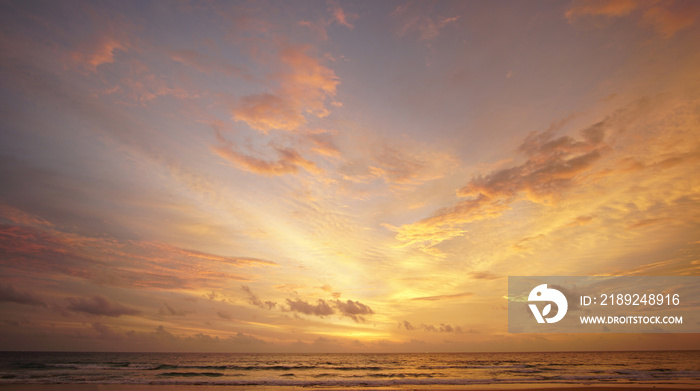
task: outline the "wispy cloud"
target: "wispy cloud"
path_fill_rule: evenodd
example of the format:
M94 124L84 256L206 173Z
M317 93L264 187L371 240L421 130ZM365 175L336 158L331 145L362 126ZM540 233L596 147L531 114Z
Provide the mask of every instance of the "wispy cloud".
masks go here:
M233 145L227 145L211 147L214 153L232 163L236 166L246 171L256 174L270 176L274 176L288 174L297 174L301 168L313 173L321 172L315 163L302 157L296 150L289 148L274 148L279 158L276 160L267 160L258 158L235 151Z
M411 300L418 301L436 301L456 299L473 296L473 292L464 292L462 293L442 295L431 296L419 297L412 298Z
M337 1L329 0L327 3L329 15L321 17L314 22L307 20L301 20L298 25L305 26L315 33L320 40L328 40L328 29L334 24L336 24L351 29L355 28L353 22L359 17L358 14L347 12Z
M338 2L334 1L329 1L328 3L330 12L333 18L333 20L339 24L351 29L354 28L354 25L350 22L358 17L356 14L349 14L342 8Z
M542 132L533 132L528 135L520 146L519 151L525 155L526 161L522 164L473 178L468 184L457 191L457 195L467 199L452 206L438 210L433 216L398 228L396 238L408 245L427 249L447 240L461 236L465 233L464 226L469 222L497 217L510 207L514 202L525 199L538 203L551 203L574 184L579 175L591 169L594 163L599 160L606 147L603 142L605 133L605 124L601 122L580 131L581 139L576 139L570 136L555 137L553 129Z
M433 9L433 4L425 2L407 2L396 7L392 15L398 22L398 26L396 32L398 36L402 36L414 33L418 35L418 40L427 42L436 39L447 26L454 23L461 18L459 15L441 15Z
M223 272L225 268L274 267L275 262L254 258L221 256L177 247L157 242L119 241L112 238L85 236L63 231L62 227L44 223L39 218L28 218L26 213L21 220L42 222L37 228L11 225L0 225L0 251L5 259L5 268L28 277L44 278L48 275L66 275L102 284L143 288L170 289L194 289L206 286L218 287L231 281L245 281L249 278L230 272Z
M457 325L453 325L442 323L437 325L431 324L420 324L419 326L415 326L408 321L405 320L401 322L400 321L398 327L407 330L407 331L422 330L426 332L437 333L455 333L460 334L464 332L461 326Z
M248 303L260 308L267 309L273 309L276 307L276 303L271 301L267 301L263 302L255 293L254 294L248 286L242 285L241 288L247 295L247 299Z

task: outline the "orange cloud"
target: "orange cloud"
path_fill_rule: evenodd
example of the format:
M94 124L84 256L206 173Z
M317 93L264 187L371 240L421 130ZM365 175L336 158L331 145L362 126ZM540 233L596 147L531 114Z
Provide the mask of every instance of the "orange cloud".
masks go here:
M316 135L311 135L307 138L313 143L312 151L325 156L336 158L340 158L340 151L332 139L329 134L314 134Z
M451 169L458 165L456 160L448 154L440 152L432 152L424 151L411 153L411 152L394 148L385 144L381 151L374 156L375 164L369 168L376 176L383 178L386 182L394 184L417 184L442 177Z
M241 99L232 110L233 120L245 122L253 128L261 131L265 133L270 130L275 129L283 129L292 131L297 129L302 125L306 123L306 119L295 102L281 96L272 94L259 94L246 96Z
M599 15L611 17L617 17L627 15L641 5L641 1L629 0L580 0L574 2L572 7L565 13L565 15L569 21L581 16L594 15L594 16Z
M212 150L219 156L227 160L242 169L257 174L271 176L298 173L301 168L313 173L317 173L321 171L313 162L304 158L295 150L288 148L276 148L279 159L275 161L270 161L250 156L234 151L230 145L224 145L226 146L212 147Z
M668 1L651 7L645 11L642 17L641 23L652 27L658 33L664 37L668 38L674 35L679 31L690 27L695 21L700 14L700 3L693 1L682 1L680 2Z
M465 234L464 225L474 221L497 217L517 201L525 199L538 203L551 203L576 182L579 175L590 170L606 148L603 143L605 122L601 122L581 131L581 139L577 140L569 136L554 137L554 128L541 132L532 132L525 139L518 150L528 158L525 162L517 166L498 170L489 174L473 178L468 184L457 191L458 196L468 198L453 206L438 210L433 216L395 229L397 233L396 238L406 245L415 246L430 253L440 255L432 247L442 242Z
M356 183L368 183L378 179L382 180L396 190L411 189L426 182L444 177L460 165L458 160L447 152L429 149L424 145L417 145L409 143L400 143L395 140L381 140L363 140L362 158L348 161L339 168L339 173L345 181ZM366 145L378 144L377 147L366 148Z
M331 112L326 106L326 100L335 96L338 79L333 70L322 65L318 59L308 54L310 47L284 44L279 47L278 56L279 62L285 65L287 70L278 75L279 87L272 93L256 94L245 96L233 105L231 111L234 120L244 122L252 128L266 133L272 129L291 131L295 131L307 122L307 117L324 118Z
M639 9L643 11L639 24L650 27L657 33L665 38L669 38L678 32L691 26L700 14L700 3L693 1L677 1L673 0L653 1L618 0L584 0L574 2L572 7L564 14L571 23L579 17L592 16L617 17L624 17Z
M333 70L322 65L318 59L313 57L308 54L310 46L284 45L280 52L280 60L289 67L290 72L283 75L281 91L301 104L302 111L321 117L326 117L329 113L324 104L324 99L335 95L339 81Z
M357 18L357 15L351 14L347 14L343 9L338 3L334 1L329 1L329 11L330 11L334 21L341 25L345 26L351 29L355 27L349 20Z

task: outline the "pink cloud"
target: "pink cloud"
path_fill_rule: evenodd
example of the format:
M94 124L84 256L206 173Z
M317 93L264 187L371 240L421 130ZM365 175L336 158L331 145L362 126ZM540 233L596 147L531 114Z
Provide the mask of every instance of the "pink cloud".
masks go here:
M110 35L104 35L82 45L70 53L70 60L95 73L100 65L112 63L115 61L115 56L117 51L127 51L129 45L125 42L121 41Z
M318 38L323 41L328 40L328 28L335 24L341 25L350 29L354 28L353 21L357 19L358 15L353 13L349 13L344 10L337 1L327 1L329 14L330 12L330 17L322 17L315 22L307 21L301 21L297 23L300 25L306 27L316 34Z
M357 18L357 15L353 14L347 14L343 9L337 2L333 1L329 1L329 10L335 22L351 29L355 26L349 21Z
M60 227L45 225L36 228L12 225L0 225L0 256L4 257L4 272L18 281L33 278L44 279L62 275L106 285L151 289L181 289L218 288L234 281L249 281L253 277L248 274L232 273L231 268L267 267L274 266L275 262L249 257L230 257L177 247L161 243L142 241L121 241L107 237L92 237L63 231Z
M395 33L399 36L404 36L413 33L417 34L419 41L430 41L436 39L441 33L444 28L460 19L460 15L450 16L444 16L436 15L431 4L424 2L409 2L398 5L391 15L398 21L398 27Z

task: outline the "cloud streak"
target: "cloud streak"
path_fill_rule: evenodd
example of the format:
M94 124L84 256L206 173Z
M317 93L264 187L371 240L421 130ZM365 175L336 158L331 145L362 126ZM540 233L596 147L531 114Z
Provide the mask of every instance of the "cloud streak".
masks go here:
M247 281L250 277L232 272L232 270L259 267L275 267L276 263L261 259L246 257L230 257L181 248L157 242L121 241L108 237L92 237L66 232L62 228L25 213L19 214L15 212L12 216L20 216L21 221L35 223L35 227L0 224L0 253L4 258L5 272L25 277L44 278L48 276L65 275L101 284L144 289L198 289L204 287L216 288L234 281Z
M412 298L411 300L418 301L436 301L456 299L473 296L473 292L464 292L462 293L446 295L441 295L421 297Z
M288 174L298 174L301 168L312 173L319 173L320 170L315 163L302 157L296 150L289 148L274 148L279 158L276 160L266 160L241 153L233 149L233 145L228 145L212 147L213 152L220 157L230 162L239 168L255 174L269 176L276 176Z

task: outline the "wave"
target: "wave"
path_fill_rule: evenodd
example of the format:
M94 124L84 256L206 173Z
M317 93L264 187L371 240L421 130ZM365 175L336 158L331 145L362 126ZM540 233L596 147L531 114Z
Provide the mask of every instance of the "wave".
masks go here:
M339 366L335 365L331 366L327 365L253 365L246 366L236 365L184 365L160 364L147 369L152 370L179 369L201 369L224 370L257 371L256 370L265 371L269 370L274 371L308 370L323 369L329 370L348 371L363 370L376 371L385 369L387 368L376 366Z
M689 353L681 361L675 353L617 354L625 360L605 356L593 361L591 354L540 354L536 355L514 354L463 355L441 354L419 355L336 355L234 354L212 354L62 353L42 353L0 352L0 384L25 383L65 384L72 383L115 384L167 384L255 386L324 387L350 388L379 387L419 387L432 385L457 386L521 384L525 385L542 383L584 385L605 384L684 384L696 386L700 383L700 370L697 366L700 353Z
M166 373L162 373L158 376L173 377L196 377L200 376L209 377L220 377L225 375L223 373L215 372L170 372Z

